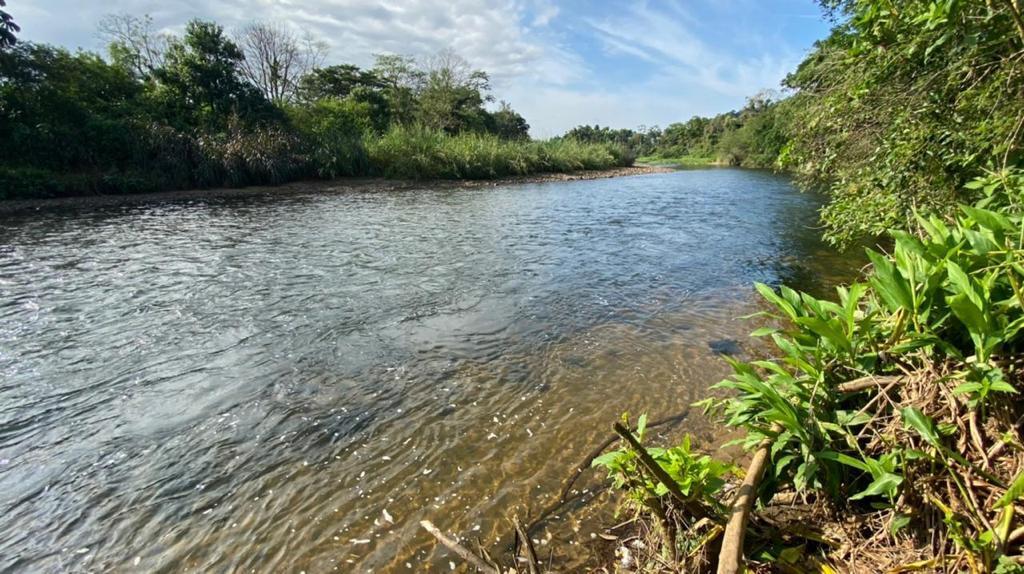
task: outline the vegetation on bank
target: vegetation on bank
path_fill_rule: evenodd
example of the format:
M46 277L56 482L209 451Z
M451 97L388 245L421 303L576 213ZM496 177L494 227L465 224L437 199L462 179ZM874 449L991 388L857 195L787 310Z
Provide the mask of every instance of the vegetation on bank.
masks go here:
M629 166L633 158L625 147L611 143L586 143L570 138L547 142L531 141L527 122L505 102L494 108L488 76L453 53L444 52L421 62L406 56L380 55L371 70L346 64L324 65L322 44L273 24L253 23L230 36L216 23L192 20L180 38L154 32L150 19L116 15L104 19L100 32L111 42L107 57L31 43L15 43L13 19L2 12L4 34L0 43L0 139L6 143L0 161L0 199L50 197L281 183L298 179L364 175L406 178L482 178Z
M771 162L795 170L805 184L825 190L831 200L823 212L829 238L839 243L884 232L883 249L868 250L872 266L861 281L840 288L829 301L785 287L757 286L769 310L758 315L768 324L752 334L770 341L767 359L730 362L735 374L717 386L727 395L700 404L742 435L736 442L752 452L747 470L734 468L692 448L688 440L668 449L643 447L644 419L633 430L619 424L623 447L596 459L639 517L644 544L620 545L615 569L644 572L761 571L802 572L1024 572L1024 406L1019 397L1024 384L1024 172L1018 167L1024 132L1024 20L1018 2L827 0L821 3L837 20L836 27L787 81L796 93L762 108L762 132L777 152Z

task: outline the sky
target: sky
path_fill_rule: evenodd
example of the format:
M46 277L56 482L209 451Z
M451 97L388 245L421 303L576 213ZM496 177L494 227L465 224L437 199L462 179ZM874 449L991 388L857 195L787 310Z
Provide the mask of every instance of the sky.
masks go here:
M99 3L80 0L9 0L7 9L22 28L20 39L102 52L103 46L96 32L98 20L107 13L149 14L158 29L179 33L190 18L212 19L231 30L254 20L277 22L320 37L329 47L328 63L372 64L374 53L396 53L424 57L450 48L491 75L494 97L508 102L527 119L534 137L551 137L579 124L632 128L668 125L698 115L711 115L742 107L747 97L766 89L777 89L782 78L802 60L817 39L825 38L829 28L814 0L673 0L645 1L543 0L232 0L109 0Z

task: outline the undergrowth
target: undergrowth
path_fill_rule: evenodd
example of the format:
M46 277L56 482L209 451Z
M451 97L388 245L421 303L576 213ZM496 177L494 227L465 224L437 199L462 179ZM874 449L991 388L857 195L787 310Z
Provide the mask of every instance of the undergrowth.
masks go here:
M803 572L1019 571L1024 559L1024 447L1020 432L1024 417L1021 401L1021 331L1024 327L1024 174L1006 170L972 182L967 187L981 199L948 218L916 216L912 232L892 230L892 252L869 251L873 269L864 281L837 289L835 300L824 300L784 287L756 286L771 309L759 314L771 324L752 333L771 342L773 358L746 362L729 359L734 374L717 385L731 395L699 404L744 435L737 441L749 450L766 449L767 468L757 486L758 507L746 529L748 568ZM649 450L657 462L683 490L682 499L624 448L594 461L609 471L615 486L628 492L627 503L658 526L645 553L627 549L631 563L619 563L622 570L691 572L711 569L736 488L723 487L723 478L734 484L743 475L708 457L693 454L687 439L679 447ZM698 514L688 502L703 498Z

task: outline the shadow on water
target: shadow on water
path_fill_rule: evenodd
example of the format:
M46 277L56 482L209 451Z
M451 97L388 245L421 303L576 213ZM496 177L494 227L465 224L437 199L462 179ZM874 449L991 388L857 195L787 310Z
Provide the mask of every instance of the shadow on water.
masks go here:
M606 436L608 423L624 411L669 416L706 395L708 386L727 374L721 355L745 354L747 325L735 318L758 309L751 282L786 283L818 292L851 277L861 261L829 250L816 237L817 198L796 193L785 178L767 173L716 168L628 178L475 189L251 197L22 214L0 221L0 509L0 570L231 571L406 571L426 564L445 569L449 559L416 526L425 517L444 529L496 543L509 513L534 514L553 500L578 459ZM548 532L556 538L586 539L593 528L580 516L566 516ZM684 429L710 441L717 431L697 416Z

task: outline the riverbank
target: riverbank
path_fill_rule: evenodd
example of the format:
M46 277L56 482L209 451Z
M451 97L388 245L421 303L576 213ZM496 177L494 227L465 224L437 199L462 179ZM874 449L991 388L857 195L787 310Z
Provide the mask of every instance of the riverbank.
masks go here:
M198 189L119 195L99 195L0 201L0 214L49 209L127 205L156 202L230 198L235 197L285 194L368 192L384 192L417 189L461 189L470 188L614 178L672 172L671 167L646 165L596 170L586 170L569 173L550 173L525 176L506 177L488 180L402 180L378 178L340 178L328 181L312 180L293 182L275 186L254 186L235 188Z

